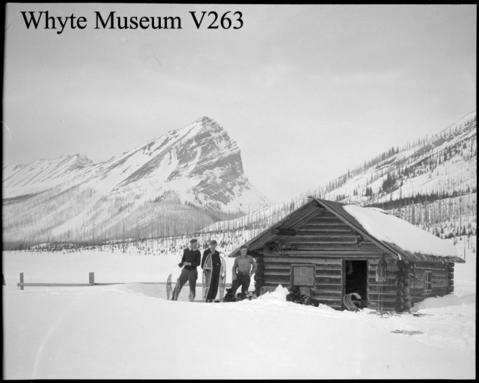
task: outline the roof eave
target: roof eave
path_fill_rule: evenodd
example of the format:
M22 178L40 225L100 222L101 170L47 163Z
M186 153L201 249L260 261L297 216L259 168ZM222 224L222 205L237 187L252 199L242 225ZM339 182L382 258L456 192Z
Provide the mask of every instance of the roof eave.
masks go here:
M358 227L340 214L325 201L319 199L315 199L319 204L325 207L325 208L336 216L347 225L354 229L366 238L367 238L377 246L386 252L395 257L399 259L405 256L401 251L392 248L382 241L381 241L373 236L362 227Z
M236 248L228 254L228 257L231 257L238 253L241 247L245 246L249 248L256 242L266 235L270 234L272 230L280 226L289 219L301 209L306 209L307 206L313 204L313 203L318 204L318 200L317 202L316 199L311 199L313 200L308 201L299 207L295 210L291 212L277 222L268 227L264 230L248 241L240 246Z
M417 253L410 253L398 247L378 239L373 236L363 228L359 227L348 220L335 210L335 209L328 205L328 201L316 199L318 203L326 208L344 222L359 232L367 237L378 246L387 251L398 258L399 260L404 259L417 262L418 261L445 262L451 262L464 263L465 261L461 258L457 256L442 256Z

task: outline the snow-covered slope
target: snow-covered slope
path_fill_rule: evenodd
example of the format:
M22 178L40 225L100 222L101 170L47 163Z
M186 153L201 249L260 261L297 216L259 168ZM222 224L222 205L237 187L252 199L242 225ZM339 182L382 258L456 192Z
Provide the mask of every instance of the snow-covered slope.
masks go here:
M459 121L431 137L419 140L402 148L393 148L359 167L350 171L316 190L316 194L320 194L323 198L345 202L359 202L367 204L379 203L422 195L438 194L439 196L457 194L463 194L475 191L476 187L477 171L476 163L477 153L477 141L476 112L464 117Z
M204 232L218 232L243 229L252 229L250 233L256 233L276 222L307 201L307 196L315 196L323 199L355 204L380 207L412 223L443 237L470 234L475 234L476 230L477 139L476 120L476 113L472 112L437 134L416 141L401 148L392 148L360 166L313 190L309 190L293 199L264 208L242 217L214 223L203 229Z
M169 235L198 229L206 224L265 206L269 202L249 181L244 173L239 146L218 123L207 117L202 117L184 128L172 131L139 147L103 162L95 163L79 155L63 157L51 160L39 160L29 164L5 166L3 179L4 237L7 241L70 240L89 240L130 236Z

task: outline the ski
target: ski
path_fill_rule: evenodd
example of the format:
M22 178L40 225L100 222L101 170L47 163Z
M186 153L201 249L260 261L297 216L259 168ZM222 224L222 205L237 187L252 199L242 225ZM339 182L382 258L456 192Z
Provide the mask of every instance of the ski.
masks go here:
M167 279L166 286L166 292L167 300L169 300L171 299L172 289L172 274L169 274Z

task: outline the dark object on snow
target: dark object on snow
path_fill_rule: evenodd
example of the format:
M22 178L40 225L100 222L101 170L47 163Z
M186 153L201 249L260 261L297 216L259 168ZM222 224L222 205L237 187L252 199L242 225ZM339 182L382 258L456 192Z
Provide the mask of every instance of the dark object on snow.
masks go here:
M236 294L235 299L236 301L240 301L245 299L246 298L246 294L245 294L241 292L240 292Z
M311 296L311 293L306 293L305 289L303 289L298 286L294 286L288 291L291 291L287 294L286 299L288 301L293 301L291 302L307 305L317 306L319 305L319 301Z
M234 302L244 300L246 299L251 300L256 298L256 294L253 292L249 292L249 291L245 293L240 292L235 295L233 295L230 290L225 296L223 300L225 302Z
M397 329L390 332L392 333L399 334L412 335L416 335L423 334L423 332L418 330L403 330Z
M223 299L224 302L232 302L236 301L236 300L235 296L227 292L227 295L226 293Z
M352 292L354 293L345 294L343 298L343 302L347 310L352 311L358 311L363 308L365 307L365 303L361 298L361 297L358 293Z

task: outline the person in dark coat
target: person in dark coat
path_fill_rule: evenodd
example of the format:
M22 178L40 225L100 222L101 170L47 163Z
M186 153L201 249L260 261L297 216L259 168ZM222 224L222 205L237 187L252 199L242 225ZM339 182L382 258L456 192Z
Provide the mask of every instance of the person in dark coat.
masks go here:
M183 255L181 261L177 266L182 267L181 273L176 283L172 296L172 300L177 300L182 288L187 281L189 282L190 291L189 296L189 300L193 301L195 298L197 274L197 268L200 264L201 258L201 254L198 248L198 244L196 239L191 239L189 248L184 249Z
M211 256L211 266L212 264L210 287L209 285L208 293L206 298L206 302L212 302L215 298L217 294L218 290L220 276L221 266L221 260L219 252L216 249L217 244L216 240L211 240L209 243L209 248L204 251L201 263L201 268L204 269L207 258Z

